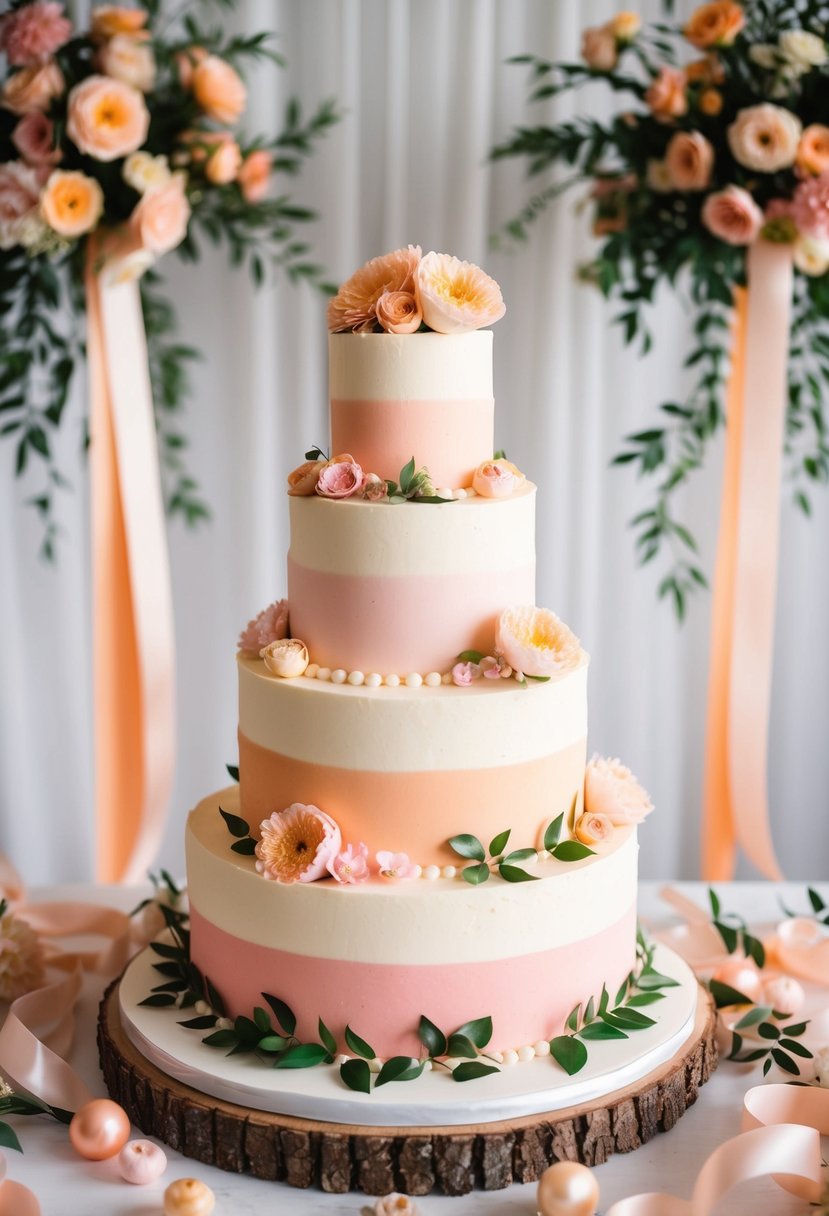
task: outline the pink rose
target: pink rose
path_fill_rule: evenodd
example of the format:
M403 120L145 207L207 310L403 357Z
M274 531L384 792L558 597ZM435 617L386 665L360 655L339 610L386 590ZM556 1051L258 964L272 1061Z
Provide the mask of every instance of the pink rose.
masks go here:
M609 24L604 26L588 28L583 31L581 46L581 54L588 66L595 71L610 72L616 67L618 60L617 37Z
M361 496L369 502L380 502L386 500L388 493L388 487L386 481L378 475L373 473L365 474L361 490Z
M668 122L687 113L688 107L686 88L687 80L683 70L668 66L663 66L658 75L654 78L645 95L645 101L655 118L662 122Z
M318 460L308 460L288 474L288 494L292 496L311 496L315 491L317 483L325 462Z
M472 487L478 495L483 497L498 498L510 496L524 483L525 477L515 465L502 458L484 462L473 472Z
M258 657L261 649L276 641L288 637L289 608L287 599L280 599L267 607L250 621L239 637L238 648L240 652L248 657Z
M714 150L712 144L699 132L678 131L671 138L666 148L665 163L672 187L680 191L699 191L709 188L714 161Z
M378 299L376 305L376 318L384 331L395 334L410 334L416 332L422 321L422 314L415 294L407 291L385 291Z
M146 140L149 127L149 113L142 93L121 81L100 75L91 75L73 88L68 99L67 135L81 152L105 162L116 160L137 150Z
M64 14L62 5L54 2L38 2L24 5L0 19L0 50L5 51L9 66L18 66L36 63L52 55L72 37L72 24Z
M802 124L794 114L782 107L768 103L764 103L739 110L735 120L727 129L728 144L734 157L740 165L759 172L770 173L792 166L796 159L802 131Z
M412 863L406 853L396 853L389 851L378 851L375 856L382 877L393 879L406 879L419 877L420 867Z
M54 99L62 94L65 88L64 78L56 62L51 60L45 63L28 66L8 76L0 94L0 103L5 108L20 115L33 111L46 111Z
M23 115L13 130L11 139L20 154L26 162L33 165L54 164L58 163L62 156L61 150L54 145L54 125L46 115L39 111L32 111Z
M701 210L701 218L703 223L713 235L730 244L739 246L751 244L758 236L763 224L763 213L747 191L737 185L729 185L724 190L710 194L706 199Z
M272 170L272 158L271 153L264 149L255 149L245 157L237 174L236 179L243 196L248 203L256 203L262 200L266 195Z
M364 882L370 877L367 846L362 842L356 846L350 844L334 858L328 862L327 869L338 882L345 884L356 884Z
M617 759L606 759L594 756L586 767L584 797L585 813L606 816L614 826L623 826L641 823L654 809L650 798L628 768Z
M20 243L20 237L24 220L36 213L39 201L39 185L35 170L19 161L12 161L0 165L0 249L9 249Z
M240 118L245 108L247 92L244 84L231 65L215 55L210 55L196 63L192 71L191 84L193 94L198 104L210 118L219 123L233 124Z
M348 460L328 462L321 471L315 487L316 493L326 498L343 499L351 496L361 489L363 482L363 473L361 467L356 462Z
M129 221L131 232L140 247L158 256L176 248L185 237L190 214L190 206L185 193L183 176L175 173L168 182L149 190L140 198L133 211Z
M471 662L458 662L453 667L451 673L453 683L460 687L465 687L470 685L476 679L480 677L481 669L478 664Z
M817 176L800 183L795 190L791 206L791 214L799 231L805 235L822 240L829 239L829 170Z
M119 34L104 42L98 53L96 63L99 70L105 75L118 80L144 93L150 92L154 88L156 73L156 64L151 46L144 40L123 34Z
M593 813L586 813L581 815L575 826L575 836L577 840L588 846L605 841L613 834L613 823L606 815Z

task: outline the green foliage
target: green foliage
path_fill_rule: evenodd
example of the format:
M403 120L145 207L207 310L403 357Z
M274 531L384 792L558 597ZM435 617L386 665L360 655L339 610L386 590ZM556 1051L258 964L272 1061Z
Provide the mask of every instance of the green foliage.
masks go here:
M231 851L244 856L254 856L257 842L251 837L249 825L244 819L228 812L220 807L219 812L223 819L230 835L236 838L231 846Z
M721 903L714 890L709 888L709 899L712 915L712 924L719 934L728 952L733 953L740 951L753 960L760 969L765 965L765 950L760 939L751 934L744 919L733 913L723 913Z

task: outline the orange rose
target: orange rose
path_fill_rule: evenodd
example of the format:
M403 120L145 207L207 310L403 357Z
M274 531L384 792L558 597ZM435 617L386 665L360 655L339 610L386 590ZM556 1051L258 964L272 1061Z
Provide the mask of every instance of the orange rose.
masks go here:
M130 8L111 5L105 5L93 9L91 16L91 27L90 34L94 42L101 42L118 35L134 36L142 31L146 23L148 14L144 9Z
M607 24L618 42L624 45L633 41L640 31L642 22L639 14L629 10L625 10L614 15Z
M819 175L829 170L829 128L821 124L812 124L805 128L801 136L798 146L795 163L798 170L805 175Z
M185 193L183 175L176 173L166 183L150 190L142 196L132 213L129 223L132 236L141 248L156 255L161 255L175 248L185 237L190 214L190 206Z
M205 166L205 175L210 182L218 185L227 184L235 180L242 162L241 152L237 143L231 139L221 143L210 155Z
M63 94L65 82L59 67L53 59L45 63L32 65L15 72L7 78L0 94L0 105L18 115L36 111L46 111L54 98Z
M270 153L264 149L257 149L247 154L237 175L237 182L246 201L253 203L260 202L267 192L272 166L272 158Z
M103 211L104 199L100 184L94 179L79 171L54 170L50 176L43 191L40 204L44 220L58 234L68 237L78 237L92 230L96 225Z
M706 49L710 47L730 47L745 25L745 14L743 8L732 0L713 0L715 2L704 4L693 12L684 30L685 38L699 49Z
M645 101L656 119L663 122L668 122L687 113L688 107L686 92L686 78L684 72L673 67L663 66L658 76L654 78L645 95Z
M112 161L136 151L145 141L149 126L149 113L142 94L136 89L120 81L103 76L91 75L69 93L67 134L80 151L102 161Z
M210 55L195 65L192 75L192 89L194 97L199 105L209 117L218 122L232 124L239 119L245 108L247 94L245 86L236 72L228 63L214 55Z
M723 100L722 95L718 89L712 88L706 88L700 94L698 100L698 106L700 111L707 116L714 117L720 113L723 107Z
M723 84L725 77L724 68L715 53L709 53L703 58L692 62L684 66L684 71L688 82L704 85Z

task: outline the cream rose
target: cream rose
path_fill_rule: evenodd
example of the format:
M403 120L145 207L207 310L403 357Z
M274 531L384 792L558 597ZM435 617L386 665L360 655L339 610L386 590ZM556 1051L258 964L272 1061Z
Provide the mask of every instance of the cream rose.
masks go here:
M585 29L582 36L581 51L582 58L592 70L606 72L611 71L616 67L618 60L617 38L609 25Z
M670 172L665 161L652 158L647 161L646 172L646 183L649 189L656 193L670 193L674 189Z
M788 30L780 34L779 43L781 53L788 62L803 67L809 68L825 64L829 58L824 40L817 35L804 30Z
M482 462L476 469L473 475L472 486L476 493L482 497L497 498L510 496L524 484L525 476L513 463L502 458Z
M745 167L759 172L772 173L791 166L795 161L802 130L802 123L792 112L767 102L738 111L737 119L726 129L729 146L737 162Z
M105 75L118 80L144 93L150 92L154 87L156 75L156 65L151 46L142 40L120 33L104 43L97 54L97 67Z
M829 241L801 234L795 241L793 249L793 259L795 267L808 277L820 277L829 271Z
M416 332L422 321L422 314L414 293L405 291L386 291L378 298L376 306L376 318L385 332L396 334L410 334Z
M140 247L159 256L177 247L185 237L190 214L190 206L185 193L183 175L176 173L165 184L150 190L142 196L134 209L129 221L131 232Z
M35 64L21 69L8 76L0 94L0 105L18 115L36 111L46 111L54 98L63 94L65 87L64 77L56 62L50 60L43 64Z
M127 184L141 194L167 183L171 176L167 157L162 154L156 156L144 151L136 151L126 158L122 171L122 175Z
M298 639L286 638L276 640L261 649L259 653L270 673L281 678L293 678L301 676L309 665L309 655L305 643Z
M142 94L131 86L105 76L91 75L70 91L68 102L67 135L80 151L98 160L108 162L128 155L139 148L145 141L149 126L149 113Z
M698 191L706 189L710 183L714 160L714 150L712 144L699 132L678 131L671 138L668 144L665 157L665 164L673 189L681 191Z

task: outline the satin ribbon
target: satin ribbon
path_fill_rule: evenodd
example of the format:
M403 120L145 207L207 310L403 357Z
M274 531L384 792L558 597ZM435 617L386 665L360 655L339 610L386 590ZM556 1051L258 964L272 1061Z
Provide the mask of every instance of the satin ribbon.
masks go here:
M736 289L732 361L727 400L727 425L721 514L713 596L703 806L702 872L707 881L733 878L738 844L761 873L774 880L782 877L773 846L768 813L767 754L773 656L781 471L793 275L791 247L758 240L747 255L748 290Z
M175 739L174 645L171 587L150 378L139 291L136 281L118 281L117 264L103 262L101 250L90 246L85 277L91 404L90 410L92 507L95 789L98 846L97 877L102 881L141 882L160 847L173 778Z

